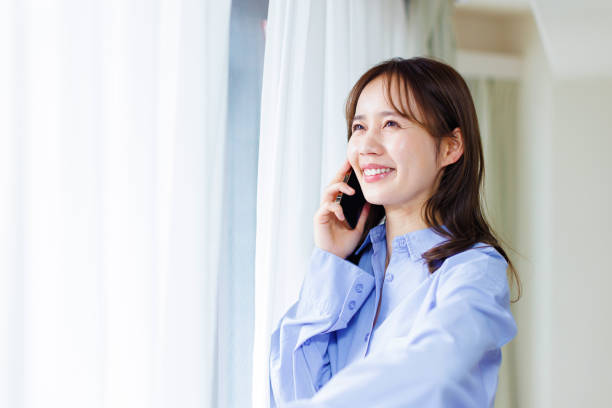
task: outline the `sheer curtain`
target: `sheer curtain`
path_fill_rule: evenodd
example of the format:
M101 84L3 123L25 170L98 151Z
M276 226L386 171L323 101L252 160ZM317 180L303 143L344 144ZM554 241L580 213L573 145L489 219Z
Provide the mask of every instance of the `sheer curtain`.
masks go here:
M485 77L467 77L467 82L473 97L479 121L485 157L486 173L484 189L488 215L495 229L499 231L504 239L511 240L515 234L514 230L516 214L511 204L513 195L516 190L516 164L517 101L519 84L518 79Z
M268 9L268 0L232 0L230 31L230 56L228 98L226 163L224 178L225 188L223 200L225 204L224 232L218 290L219 303L218 310L219 319L217 332L219 360L217 372L219 382L216 406L226 408L247 408L251 402L251 379L253 332L253 314L256 210L259 122L264 49L264 23Z
M466 79L473 97L478 117L485 158L485 172L484 195L487 217L496 233L503 240L502 244L512 259L516 259L516 255L512 250L517 242L517 210L513 204L517 189L517 125L518 121L517 110L519 83L517 79L485 76L471 76ZM496 398L496 407L516 407L514 393L516 369L514 362L514 344L512 341L502 349L503 355ZM515 291L511 297L517 296Z
M262 93L257 200L257 233L255 269L255 332L253 356L253 406L266 407L269 401L268 360L270 334L279 318L296 299L313 246L312 219L318 207L321 193L346 156L346 126L344 116L344 102L352 85L368 68L385 59L397 56L406 57L425 54L437 56L452 63L454 46L450 17L452 9L452 1L439 2L390 0L376 2L347 0L328 2L314 0L292 1L271 0L269 7ZM446 45L433 47L444 40Z
M0 90L0 280L0 407L189 407L214 406L217 392L217 348L218 300L217 295L223 210L225 125L227 74L230 1L205 0L55 1L0 1Z

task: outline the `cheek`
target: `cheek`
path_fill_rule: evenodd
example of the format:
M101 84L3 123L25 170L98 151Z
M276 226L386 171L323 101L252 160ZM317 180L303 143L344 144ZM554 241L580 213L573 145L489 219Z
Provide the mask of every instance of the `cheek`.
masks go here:
M405 168L410 169L415 173L430 173L435 167L435 152L432 144L420 141L411 140L407 138L404 138L393 146L392 151L396 152L396 160L400 162L399 165Z
M403 138L392 145L388 147L388 151L393 152L394 159L397 163L397 166L401 168L412 168L419 167L419 162L421 158L421 153L418 146L411 142L406 139L408 138Z
M349 140L347 147L347 157L348 157L351 164L353 164L357 161L358 153L357 146Z

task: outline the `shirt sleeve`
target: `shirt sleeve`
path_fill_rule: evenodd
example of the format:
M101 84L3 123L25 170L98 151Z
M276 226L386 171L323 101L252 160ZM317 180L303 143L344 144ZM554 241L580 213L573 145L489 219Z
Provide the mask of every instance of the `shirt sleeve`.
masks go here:
M270 402L272 407L281 406L291 401L312 397L334 374L335 362L331 361L328 349L335 344L335 331L345 328L352 317L359 309L374 286L374 277L353 263L315 246L300 292L299 298L280 320L271 337L269 365L270 373Z
M391 407L474 407L489 406L488 401L483 400L483 384L479 364L485 353L500 348L515 336L517 329L509 307L509 289L506 274L507 263L501 256L487 255L470 262L456 265L444 271L437 281L437 294L427 313L422 313L406 336L390 339L388 347L346 367L335 375L313 398L285 405L290 408L351 406L358 407L380 406Z

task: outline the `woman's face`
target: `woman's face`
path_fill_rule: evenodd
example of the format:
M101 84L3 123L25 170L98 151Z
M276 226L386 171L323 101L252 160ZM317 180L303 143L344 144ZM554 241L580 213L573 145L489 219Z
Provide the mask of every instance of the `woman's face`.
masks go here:
M385 206L387 211L393 208L401 208L411 211L419 209L423 202L427 200L434 191L436 178L440 168L436 162L435 140L425 129L396 113L384 95L386 84L381 76L370 82L363 90L359 97L352 127L352 134L348 143L347 156L356 173L365 197L368 202ZM400 97L405 97L395 84L391 89L393 100L400 107ZM388 169L386 173L369 175L377 168ZM416 111L415 106L411 105L412 111Z

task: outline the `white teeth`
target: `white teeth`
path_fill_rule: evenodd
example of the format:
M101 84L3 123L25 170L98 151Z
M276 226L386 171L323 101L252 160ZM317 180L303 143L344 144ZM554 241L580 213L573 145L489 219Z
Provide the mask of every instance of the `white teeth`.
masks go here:
M365 168L364 173L366 176L370 176L388 172L392 170L389 168L385 168L383 169L366 169Z

